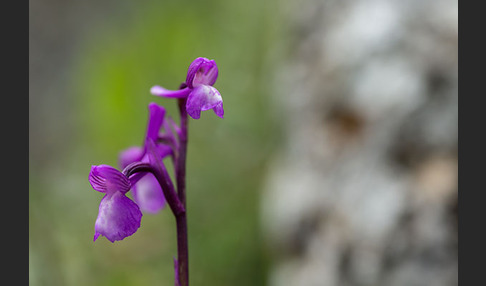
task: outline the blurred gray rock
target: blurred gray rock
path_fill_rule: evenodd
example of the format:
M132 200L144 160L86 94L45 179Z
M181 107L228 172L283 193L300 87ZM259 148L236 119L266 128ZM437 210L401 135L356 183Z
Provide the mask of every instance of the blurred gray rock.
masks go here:
M282 44L291 47L289 59L278 70L274 85L275 116L285 125L283 147L278 151L270 168L262 202L262 225L271 255L269 285L313 286L322 285L445 286L458 284L457 235L458 41L458 1L387 1L383 0L335 1L304 0L288 2L288 41Z

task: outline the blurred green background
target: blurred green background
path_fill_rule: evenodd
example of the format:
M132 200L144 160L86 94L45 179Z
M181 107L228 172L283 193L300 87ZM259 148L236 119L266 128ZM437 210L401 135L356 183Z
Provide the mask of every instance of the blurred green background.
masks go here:
M92 189L87 179L91 165L106 164L117 166L118 153L129 146L142 144L148 114L147 105L153 101L166 107L169 115L177 119L176 101L153 97L148 91L155 83L174 90L185 79L187 68L192 60L200 56L216 60L220 74L215 86L224 97L225 119L220 119L211 111L203 112L201 120L190 120L187 172L190 278L192 285L264 285L268 260L259 229L259 192L266 160L278 143L279 127L265 111L270 107L266 83L271 79L267 69L278 59L281 49L273 44L285 22L271 1L186 1L88 2L30 1L30 66L29 225L29 285L173 285L173 256L176 256L175 223L168 208L156 215L144 214L140 229L132 236L113 244L103 237L93 243L94 225L102 195Z

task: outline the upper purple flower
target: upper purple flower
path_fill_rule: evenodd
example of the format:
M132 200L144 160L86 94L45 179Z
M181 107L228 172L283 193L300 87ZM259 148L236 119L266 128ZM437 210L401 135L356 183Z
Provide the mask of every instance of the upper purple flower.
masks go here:
M215 83L218 76L218 69L215 61L202 57L198 57L189 66L185 83L186 87L179 90L168 90L160 86L153 86L151 89L151 93L158 96L173 98L187 98L186 109L190 116L195 119L199 119L201 111L212 109L216 115L222 118L224 114L222 97L217 89L212 86Z
M125 195L130 189L131 185L129 179L122 173L110 166L106 165L100 165L96 166L92 166L89 176L89 181L94 189L105 194L99 205L99 212L95 224L95 229L94 242L101 235L105 236L108 240L112 242L123 239L135 233L140 226L142 214L137 204L132 201Z

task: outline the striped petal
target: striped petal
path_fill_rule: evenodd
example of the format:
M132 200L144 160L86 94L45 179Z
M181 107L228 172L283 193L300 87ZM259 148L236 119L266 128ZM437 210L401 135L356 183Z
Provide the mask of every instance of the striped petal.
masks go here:
M95 190L104 193L111 194L115 192L119 192L124 193L128 192L131 186L129 181L127 177L122 173L116 169L108 165L93 165L88 178L90 183Z

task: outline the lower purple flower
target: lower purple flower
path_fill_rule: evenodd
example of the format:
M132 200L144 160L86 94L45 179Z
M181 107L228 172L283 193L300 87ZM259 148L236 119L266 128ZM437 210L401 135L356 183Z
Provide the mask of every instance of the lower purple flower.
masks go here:
M94 242L101 235L105 236L108 240L112 242L123 239L135 233L140 226L142 215L139 206L125 195L130 189L131 185L129 179L122 173L110 166L106 165L99 165L97 166L92 166L89 176L89 181L94 189L105 194L100 203L98 216L95 223L95 229Z

